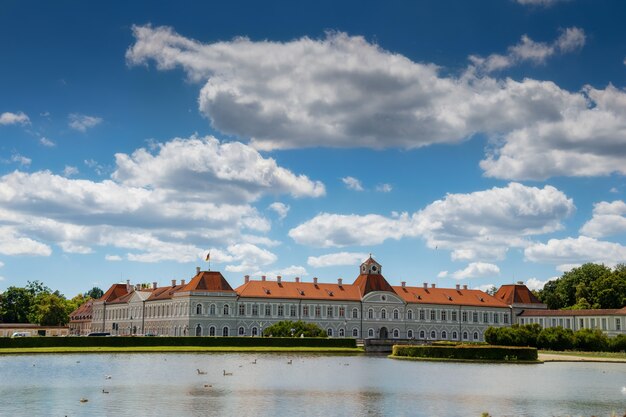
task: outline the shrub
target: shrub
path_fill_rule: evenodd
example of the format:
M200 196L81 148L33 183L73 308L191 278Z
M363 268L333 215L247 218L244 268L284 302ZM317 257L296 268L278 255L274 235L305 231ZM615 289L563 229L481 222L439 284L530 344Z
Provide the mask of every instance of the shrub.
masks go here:
M301 337L302 334L305 337L327 337L326 332L317 325L313 323L307 323L300 321L292 322L294 321L285 320L276 323L266 328L263 332L264 336L283 337Z
M613 351L614 352L622 352L626 351L626 335L624 334L620 334L615 337L611 338L609 338L609 350Z
M581 329L574 333L574 348L583 351L606 351L609 345L608 338L600 329L585 329Z
M489 327L485 333L485 341L492 345L511 346L528 346L537 347L537 338L542 328L537 324L530 324L521 326L516 324L510 327Z
M574 345L574 334L572 330L558 327L542 329L537 338L537 347L541 349L555 350L559 351L571 349Z
M499 361L537 361L537 348L525 347L468 345L446 346L422 345L418 346L406 345L393 345L393 355L402 357L430 358L460 360L476 360Z

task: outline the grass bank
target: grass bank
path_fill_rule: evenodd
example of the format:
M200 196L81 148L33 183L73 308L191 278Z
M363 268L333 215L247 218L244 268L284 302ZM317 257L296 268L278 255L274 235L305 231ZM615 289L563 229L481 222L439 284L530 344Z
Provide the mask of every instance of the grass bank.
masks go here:
M586 361L609 362L622 362L626 363L626 352L594 352L572 351L561 351L539 350L539 358L544 361L549 361L556 362L560 361L565 362Z
M0 355L7 354L42 354L97 353L176 353L233 352L280 353L308 353L341 354L350 353L355 354L364 353L362 348L305 347L304 346L296 347L244 346L246 347L236 346L128 346L122 347L100 346L83 346L79 347L41 347L19 348L0 348Z

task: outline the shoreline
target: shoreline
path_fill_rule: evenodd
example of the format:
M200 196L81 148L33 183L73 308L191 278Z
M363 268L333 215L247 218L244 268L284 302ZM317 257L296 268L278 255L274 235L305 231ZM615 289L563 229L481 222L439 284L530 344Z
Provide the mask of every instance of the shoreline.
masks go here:
M305 347L268 347L264 346L254 347L236 347L214 346L140 346L138 347L55 347L33 348L0 348L0 355L29 354L67 354L112 353L221 353L309 353L332 354L343 354L347 353L356 354L361 354L365 352L360 348L327 348Z

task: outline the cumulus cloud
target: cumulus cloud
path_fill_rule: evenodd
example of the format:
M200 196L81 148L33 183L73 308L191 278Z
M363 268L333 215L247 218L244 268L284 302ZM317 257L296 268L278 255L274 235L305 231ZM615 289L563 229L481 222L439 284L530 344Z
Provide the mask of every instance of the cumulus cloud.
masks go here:
M376 186L376 191L381 192L387 193L392 191L393 188L392 185L385 183L384 184L380 184Z
M452 251L452 259L468 261L478 259L502 259L510 247L523 248L530 244L529 237L557 231L562 228L561 221L575 211L574 203L564 193L551 186L541 188L529 187L516 183L511 183L506 187L464 194L448 194L444 199L435 201L423 209L412 214L404 213L393 213L390 217L376 214L360 215L347 215L322 213L290 230L288 235L298 243L318 247L358 246L378 244L388 239L399 239L407 237L423 237L430 248L448 249Z
M542 290L546 283L550 281L554 281L560 277L553 277L543 281L536 278L529 278L525 283L526 286L531 290Z
M617 243L602 241L590 237L580 236L577 238L551 239L546 243L536 243L525 248L524 253L526 259L533 262L553 264L557 266L557 269L563 271L587 262L602 263L608 266L614 266L619 263L623 263L626 258L626 246Z
M21 124L23 125L30 124L30 119L26 114L22 112L14 113L9 112L5 112L0 115L0 125L6 125Z
M227 247L228 253L231 257L231 262L239 262L236 264L230 264L225 267L226 271L231 272L244 272L253 270L256 268L274 263L277 259L276 255L265 249L263 249L251 244L234 244Z
M437 275L438 278L444 278L448 277L449 273L447 270L442 270L444 271L440 271Z
M585 44L586 40L586 36L583 30L575 27L565 29L557 39L550 43L540 42L535 42L527 35L523 35L519 43L509 47L507 55L493 54L485 58L473 55L469 57L474 67L469 70L476 70L487 73L502 70L523 62L529 61L535 64L541 64L545 63L547 59L557 54L568 53L582 48Z
M310 256L307 260L307 264L313 267L324 267L335 266L354 265L358 265L367 259L368 255L366 253L350 252L339 252L318 256Z
M360 181L356 178L349 176L348 176L341 179L345 186L349 189L351 189L357 191L362 191L364 190Z
M116 262L117 261L121 261L122 259L122 257L118 255L107 255L109 254L105 255L105 260L110 261Z
M75 175L77 175L79 172L78 168L73 166L68 166L67 164L64 168L63 172L63 176L65 177L69 177Z
M278 216L280 220L283 220L287 215L290 209L290 206L280 202L274 202L268 206L269 209L275 212Z
M57 145L51 140L47 138L42 136L39 141L41 145L42 145L46 147L53 147Z
M221 260L219 251L212 252L212 260L237 263L253 268L273 262L275 255L255 245L274 246L278 243L258 234L268 232L271 223L250 204L264 195L289 194L297 197L318 195L323 189L323 185L278 166L275 161L261 157L255 150L251 150L253 157L246 160L249 171L229 174L228 170L237 170L239 157L224 156L227 152L217 141L192 138L188 140L178 139L160 145L160 152L154 155L140 149L131 156L120 154L116 156L119 162L111 179L96 181L66 177L78 173L77 168L66 166L63 177L44 170L31 173L16 171L0 177L0 224L7 225L0 234L0 253L50 255L53 243L66 253L91 253L96 246L126 250L125 259L141 262L173 261L178 262L194 262L206 255L206 245L223 248ZM247 154L246 145L239 144L230 151ZM152 179L142 176L142 169L155 173ZM221 193L234 193L238 198L219 198ZM210 150L220 154L211 158ZM222 171L221 163L229 166ZM214 163L219 167L204 167ZM183 184L183 175L189 184ZM192 147L197 153L188 152Z
M68 116L68 124L71 128L84 133L89 129L94 127L101 123L103 119L99 117L85 115L76 113L73 113Z
M498 266L494 264L482 262L474 262L469 264L466 268L457 271L451 274L454 279L461 280L471 278L479 278L491 276L495 275L499 275L500 271Z
M11 156L11 161L16 163L20 165L21 166L28 166L32 163L32 159L29 158L19 154L15 154Z
M587 236L598 238L624 233L626 232L626 202L619 200L611 202L601 202L594 205L592 218L581 227L580 233Z

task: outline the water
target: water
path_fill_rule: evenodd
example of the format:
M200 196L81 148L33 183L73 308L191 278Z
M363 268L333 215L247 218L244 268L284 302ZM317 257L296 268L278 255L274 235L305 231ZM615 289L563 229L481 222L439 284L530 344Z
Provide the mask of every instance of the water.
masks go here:
M480 416L483 411L495 416L609 416L613 413L620 416L626 413L626 395L621 392L626 383L626 364L578 363L551 363L539 365L498 365L437 363L401 361L369 356L330 356L299 354L89 354L0 356L0 416L324 416ZM198 375L196 368L205 371L206 375ZM223 376L224 369L234 375Z

